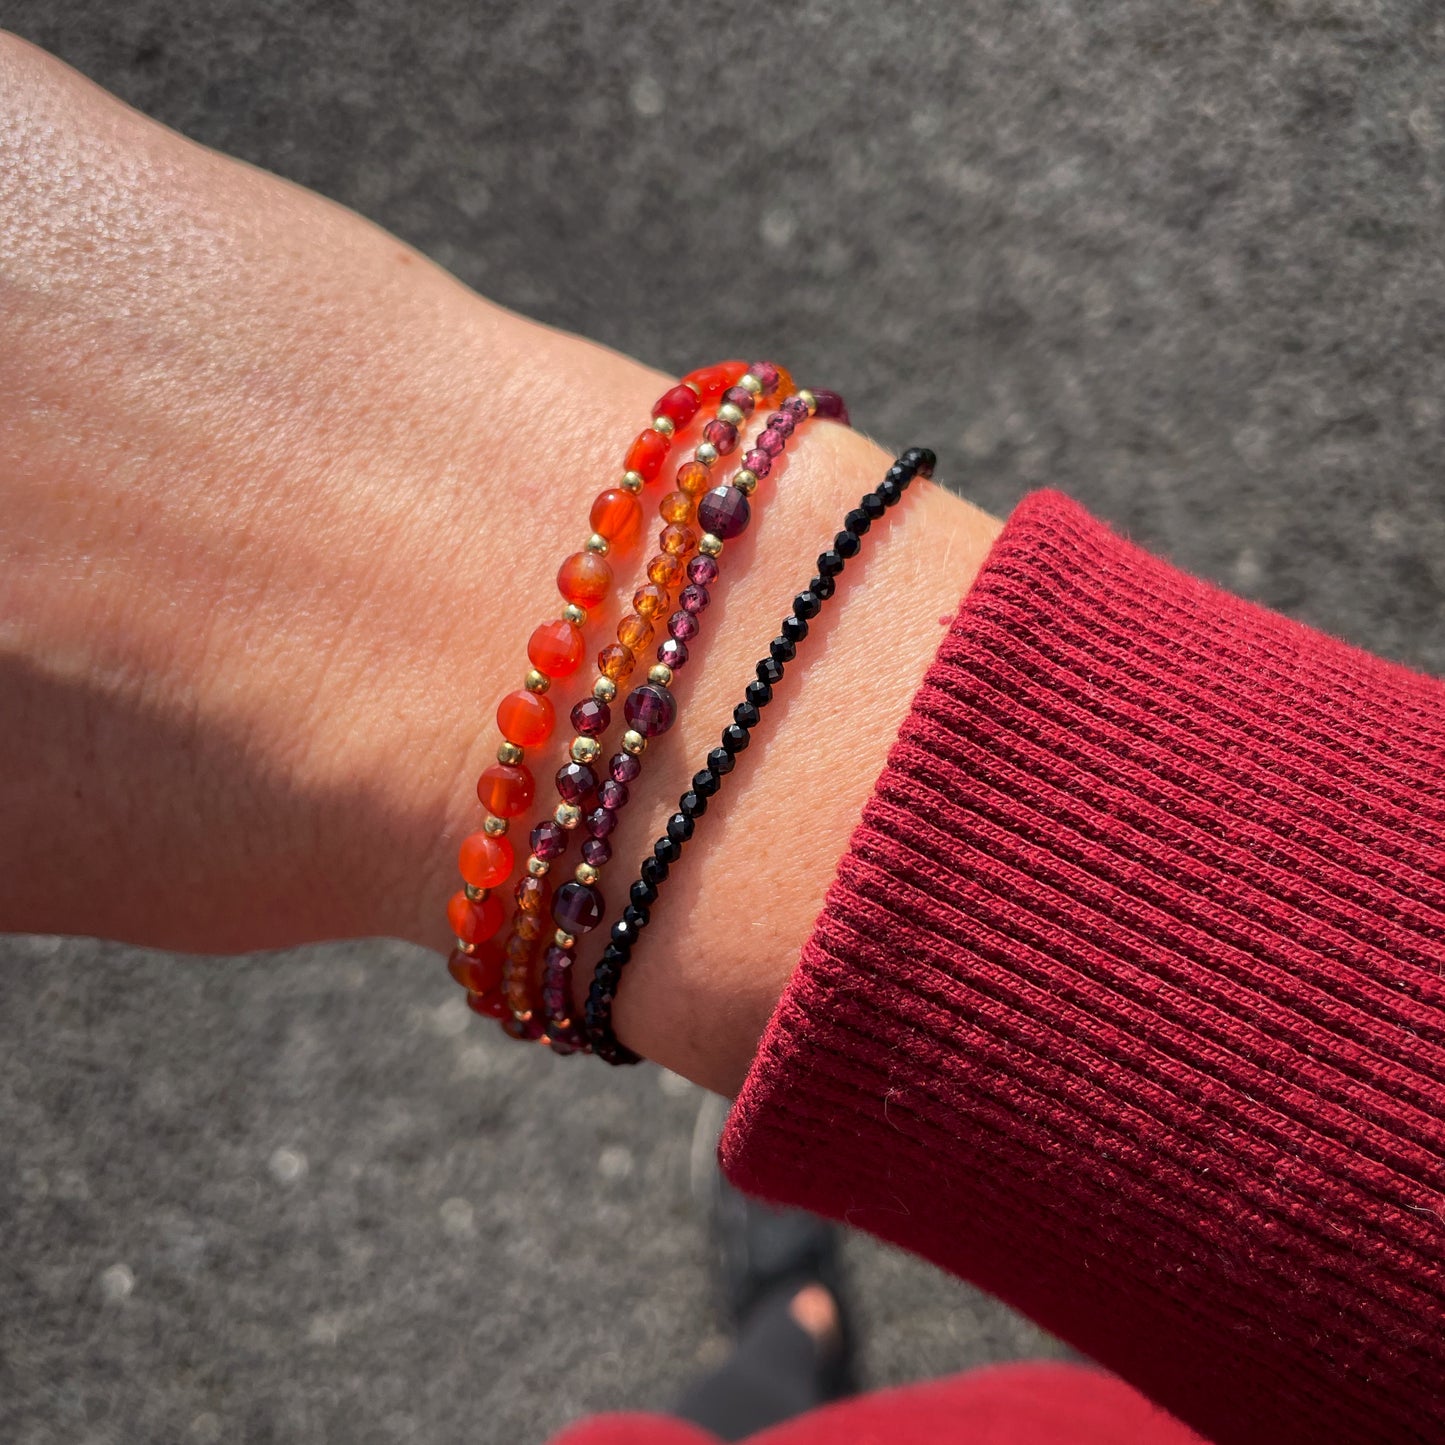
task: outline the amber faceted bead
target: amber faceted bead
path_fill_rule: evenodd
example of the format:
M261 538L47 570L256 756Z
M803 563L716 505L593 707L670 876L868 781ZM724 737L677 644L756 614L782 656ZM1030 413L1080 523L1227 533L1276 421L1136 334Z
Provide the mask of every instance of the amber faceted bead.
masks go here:
M783 366L777 364L776 368L778 380L770 395L770 401L775 405L794 395L798 389L792 374Z
M748 370L748 364L743 361L727 361L695 370L684 377L683 382L697 391L700 398L704 401L716 400L727 390L738 383L740 379Z
M523 814L532 803L535 795L535 782L530 770L523 765L512 765L497 763L486 768L477 782L477 798L488 811L498 817L509 818Z
M541 935L543 924L538 914L519 912L514 920L513 927L518 936L530 942L535 942Z
M612 585L612 571L606 560L598 554L584 550L568 557L560 567L557 576L557 585L561 594L570 602L584 608L594 607L606 597Z
M494 940L489 940L470 955L455 949L448 958L448 970L457 983L471 992L483 994L497 990L501 982L504 958L502 946Z
M690 522L693 518L696 502L686 493L680 490L665 495L659 504L659 514L665 522Z
M503 883L511 872L514 861L514 848L506 836L492 836L480 831L466 837L460 846L458 860L459 871L466 882L479 889L490 889Z
M686 558L696 551L700 538L700 534L695 527L688 524L674 522L665 527L659 537L659 543L663 551L680 558Z
M684 565L680 559L667 553L661 553L654 556L648 563L647 574L649 581L659 586L671 588L681 579Z
M669 589L653 584L649 584L635 591L633 598L633 606L636 612L650 621L669 609L671 602L671 593Z
M598 668L602 675L615 682L621 681L630 675L636 665L635 655L624 645L612 644L600 650L597 660Z
M634 613L629 613L619 621L617 631L618 642L633 654L646 648L652 640L654 630L652 625L646 618Z
M607 539L610 545L619 550L626 550L635 543L640 533L643 512L642 505L634 494L621 488L611 488L599 494L593 504L589 519L593 531Z
M501 901L491 894L477 903L469 899L464 891L458 891L450 898L447 909L448 920L454 935L465 944L479 944L492 938L501 927L505 914Z
M575 624L563 618L539 625L533 632L528 644L528 657L534 667L549 678L558 678L570 675L580 665L585 653L583 634Z
M647 482L654 481L660 473L670 451L670 439L661 432L649 428L638 435L629 448L624 461L624 470L635 471Z
M467 1005L476 1013L483 1017L494 1019L503 1019L509 1012L506 1001L499 989L495 988L484 993L468 992Z
M499 704L496 716L498 726L504 738L521 747L536 746L551 736L554 724L554 706L546 695L519 689L504 697Z
M514 890L514 898L520 911L530 913L545 913L550 905L550 886L547 877L534 877L528 874L519 879Z
M679 468L676 477L677 488L685 494L694 497L709 489L714 484L710 470L699 462L689 461Z

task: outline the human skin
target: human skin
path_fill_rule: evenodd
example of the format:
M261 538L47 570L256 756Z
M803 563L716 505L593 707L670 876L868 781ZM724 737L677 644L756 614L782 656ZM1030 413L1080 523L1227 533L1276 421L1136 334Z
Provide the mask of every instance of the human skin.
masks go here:
M392 935L443 951L458 840L480 823L474 780L496 751L495 701L521 682L531 627L557 614L556 565L583 541L590 498L620 475L620 456L669 380L629 359L490 305L380 229L307 192L194 145L135 113L24 41L0 35L0 930L84 934L215 955L342 937ZM923 671L1000 524L942 488L919 483L869 538L694 841L672 877L625 978L615 1013L620 1037L647 1056L723 1093L737 1089ZM646 847L718 732L843 513L881 477L891 458L860 434L813 422L758 491L751 531L729 547L696 662L678 676L679 724L649 751L604 878L614 912ZM589 664L553 691L560 718L551 753L532 755L541 798L569 737L564 718L642 569L666 476L647 492L644 543L615 562L617 596L589 628Z

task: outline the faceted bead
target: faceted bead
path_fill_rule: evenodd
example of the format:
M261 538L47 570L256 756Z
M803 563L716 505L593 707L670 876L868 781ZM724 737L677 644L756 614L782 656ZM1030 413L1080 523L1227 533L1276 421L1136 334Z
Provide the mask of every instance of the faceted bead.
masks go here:
M545 912L550 900L550 886L546 877L537 878L525 873L518 881L514 890L514 897L519 911L531 913Z
M656 840L653 846L653 854L659 861L669 864L676 862L681 856L682 849L680 844L669 836L663 836Z
M738 442L738 432L736 426L720 419L714 419L706 424L703 430L704 439L713 445L720 456L726 456L735 450Z
M669 838L678 843L686 842L692 837L695 830L695 821L684 813L679 811L671 815L666 826L666 831Z
M760 383L763 395L768 395L776 388L780 379L780 370L774 363L766 361L752 362L749 368L752 374Z
M450 898L447 909L448 919L454 935L467 944L478 944L492 937L501 927L505 911L500 900L492 895L474 903L463 891L458 891Z
M836 581L831 577L824 577L815 575L810 581L807 590L820 600L826 600L834 595L836 588Z
M670 449L670 439L662 433L650 428L638 434L628 450L624 462L624 469L637 472L645 482L653 482L660 473Z
M603 901L599 892L592 886L571 880L559 887L552 904L552 916L557 927L573 935L580 935L596 927L603 917Z
M775 432L785 438L791 436L795 426L793 419L786 413L781 411L776 412L769 418L766 429Z
M679 610L672 614L668 622L668 629L671 637L684 643L696 637L700 629L700 625L693 614Z
M755 448L746 453L743 465L760 479L767 477L771 471L772 463L772 458L767 452Z
M636 613L629 613L618 622L617 634L619 643L625 648L634 653L648 647L653 635L653 626L647 619Z
M721 742L725 751L734 754L746 749L750 741L750 735L747 729L734 722L730 724L723 730Z
M569 556L560 567L557 576L557 585L562 595L569 601L585 609L594 607L606 597L612 586L612 571L606 560L596 553L584 550Z
M566 850L568 839L567 832L553 819L545 819L533 828L529 839L531 850L537 857L547 861L553 860L561 856Z
M653 408L652 415L666 417L679 430L686 426L698 412L701 403L698 393L685 383L680 383L664 393Z
M680 639L669 636L660 645L657 651L657 659L675 672L685 665L689 656L686 643Z
M513 926L516 936L530 943L536 942L541 936L542 930L542 920L535 915L529 914L519 914L514 921Z
M772 458L776 458L786 449L786 437L781 433L771 428L765 428L756 441L756 448Z
M742 376L748 371L747 363L739 361L728 361L692 371L683 379L685 384L696 390L702 401L710 401L718 398L729 388L737 384Z
M611 860L612 850L610 843L605 838L589 837L583 841L581 850L584 861L597 868L603 867Z
M600 785L598 799L602 807L616 812L625 807L629 799L629 791L627 785L609 778Z
M710 469L695 460L685 463L678 471L676 477L677 489L690 496L694 497L707 489L711 484L711 474Z
M671 594L669 589L650 583L637 590L633 597L633 607L639 615L650 620L666 612L671 602Z
M581 630L573 623L564 618L539 625L532 634L527 649L529 659L534 667L549 678L558 678L570 675L580 664L584 655L584 640Z
M653 683L647 683L633 689L628 695L624 710L628 725L647 738L655 737L667 731L675 723L677 708L675 698L666 687Z
M633 493L621 488L610 488L600 493L593 503L589 518L592 531L607 539L611 546L620 550L627 550L635 543L640 533L643 511L641 503Z
M849 531L841 531L835 535L832 550L845 560L856 556L860 549L859 538Z
M621 681L631 674L636 664L635 656L627 647L612 643L599 651L597 660L598 668L602 675L615 682Z
M869 531L871 524L871 517L861 508L854 508L845 515L844 524L846 530L853 535L861 537Z
M524 748L540 744L550 736L554 725L555 716L552 701L545 695L520 689L505 696L499 704L496 716L498 726L505 739Z
M725 748L720 746L711 750L708 754L706 760L709 770L720 776L726 775L732 771L735 765L735 760L732 754Z
M796 615L790 615L784 619L781 625L781 630L783 637L795 643L801 641L808 635L809 627L807 620Z
M500 818L510 818L522 814L531 806L535 793L535 782L530 770L522 765L511 765L496 763L485 769L478 780L477 791L479 801L489 812Z
M617 826L617 815L615 811L600 806L588 812L583 821L583 826L590 836L599 838L608 836Z
M707 531L724 540L733 538L741 534L749 524L751 511L747 496L738 487L722 485L708 492L702 499L698 508L698 521Z
M771 658L781 664L792 661L796 654L796 644L792 639L786 636L780 636L772 640L769 649Z
M509 1012L504 996L499 989L494 988L484 993L468 992L467 1004L474 1012L484 1017L500 1020L507 1016Z
M773 685L780 683L784 675L783 663L772 657L760 661L755 669L758 680Z
M509 962L524 967L530 963L532 954L531 941L514 930L508 938L505 947L506 956Z
M702 586L707 586L716 580L719 570L716 560L704 554L699 554L691 559L687 565L687 575L690 582Z
M648 883L654 886L665 880L668 875L668 866L666 861L659 858L655 854L643 860L639 870L639 876Z
M721 404L735 406L745 417L751 414L756 404L754 396L746 387L734 386L724 393L721 399Z
M864 495L860 501L860 508L867 513L872 520L878 520L884 515L887 505L882 497L876 492L871 492Z
M570 721L574 731L584 736L594 737L606 732L611 722L610 708L607 703L596 697L588 697L575 704L570 714Z
M777 366L778 382L771 392L765 393L775 401L781 401L794 395L798 389L797 384L792 374L784 366Z
M778 409L783 414L789 417L795 424L799 424L806 420L810 414L806 402L800 397L793 395L782 402Z
M750 730L758 725L760 718L759 708L749 700L735 706L733 714L734 722L740 727L746 730Z
M699 796L706 798L716 794L720 786L720 778L709 769L703 769L695 773L692 780L692 791Z
M503 963L503 952L501 946L494 941L489 941L472 954L467 954L455 949L448 958L448 972L463 987L474 993L483 994L497 989L501 983Z
M599 786L599 780L592 766L569 760L558 771L555 778L556 791L563 801L570 804L579 804L593 795Z
M512 870L515 851L506 836L493 836L480 831L465 837L460 846L458 860L459 870L463 879L477 889L490 889L504 882Z
M695 507L694 498L679 489L666 495L659 504L659 514L665 522L690 522L693 518Z
M625 752L618 752L609 761L608 769L610 777L617 782L626 784L635 780L641 773L641 761L635 756Z
M878 486L878 494L887 506L892 507L901 499L903 493L901 483L886 477Z
M816 595L809 590L805 590L796 596L793 601L793 610L795 615L806 620L817 616L821 605Z
M846 426L850 424L849 414L842 397L832 390L815 389L813 393L816 403L816 415L822 418L835 420Z
M710 596L707 588L696 584L690 584L682 590L679 599L679 604L684 611L694 614L699 613L706 608L710 600Z
M660 534L659 543L663 551L676 557L688 557L696 550L700 539L700 533L693 526L682 523L670 523Z
M820 575L827 577L835 577L843 571L844 565L843 559L834 551L829 550L819 554L817 561L817 568Z
M650 906L657 898L658 892L655 886L642 879L634 880L629 890L629 898L635 904L645 907Z
M650 560L647 569L649 581L659 586L671 588L681 577L684 565L680 559L667 553L659 553Z

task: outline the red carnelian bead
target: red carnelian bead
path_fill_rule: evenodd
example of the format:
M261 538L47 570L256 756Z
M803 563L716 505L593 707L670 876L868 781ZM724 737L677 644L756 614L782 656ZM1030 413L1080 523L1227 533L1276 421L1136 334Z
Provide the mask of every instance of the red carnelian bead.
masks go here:
M554 709L549 697L520 689L502 698L496 713L498 726L504 738L524 748L542 743L551 735L554 724Z
M635 656L627 647L617 644L612 644L600 650L597 660L599 671L614 682L620 681L629 676L636 666Z
M659 586L672 587L681 577L683 564L678 558L666 553L659 553L650 560L647 567L647 574L649 581Z
M603 600L611 588L612 574L609 564L598 554L584 550L567 558L561 566L557 575L557 584L560 592L567 600L585 608L593 607Z
M474 993L483 994L499 989L501 982L504 956L501 946L494 940L489 940L470 955L454 949L448 960L448 969L452 977L463 987Z
M599 493L589 513L592 530L605 538L614 547L625 551L634 544L639 534L643 513L641 504L635 495L621 488L612 488Z
M470 992L467 997L468 1006L475 1012L484 1017L495 1019L509 1018L509 1010L505 999L499 989L494 989L481 994Z
M515 817L526 811L535 796L535 782L530 770L522 765L510 765L497 763L486 768L478 780L477 793L480 802L490 813L503 818Z
M665 417L679 429L683 428L693 419L700 407L699 394L685 383L679 383L664 394L654 406L652 415Z
M510 874L514 861L514 852L511 842L504 836L491 836L481 831L470 835L464 839L459 849L458 864L461 875L466 882L479 889L490 889L503 883Z
M660 473L670 448L670 439L662 433L650 428L638 435L629 448L624 461L624 469L638 473L646 483L655 480Z
M534 667L550 678L567 677L579 667L584 655L584 640L580 628L564 618L539 625L532 634L528 644L528 656Z
M695 389L703 401L716 400L728 389L737 383L748 370L748 363L741 361L727 361L693 371L684 378L684 384Z
M500 900L490 895L476 903L470 900L464 891L457 891L449 901L447 911L449 923L455 936L466 944L479 944L491 938L499 930L504 918L504 910Z

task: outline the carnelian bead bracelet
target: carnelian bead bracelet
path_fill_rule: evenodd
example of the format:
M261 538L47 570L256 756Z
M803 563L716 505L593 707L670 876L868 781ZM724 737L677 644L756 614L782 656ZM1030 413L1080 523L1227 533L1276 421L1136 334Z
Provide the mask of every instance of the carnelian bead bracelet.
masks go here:
M525 813L535 800L536 782L524 761L526 750L546 742L555 728L555 708L547 693L553 681L573 674L587 652L582 630L589 610L607 597L613 584L609 553L627 550L637 539L643 515L638 493L662 473L675 436L693 420L703 403L718 400L746 371L746 362L723 362L691 373L667 391L653 407L651 424L628 445L621 482L597 495L589 514L590 533L581 549L563 560L556 581L565 604L560 617L536 627L527 646L530 665L522 687L502 698L495 717L503 739L495 763L481 774L476 793L487 814L481 829L462 840L457 860L464 887L448 903L448 918L457 942L448 962L449 971L467 991L470 1007L484 1016L503 1018L509 1013L501 991L506 957L496 938L505 914L490 892L508 882L515 864L515 850L506 835L511 819ZM544 880L532 875L517 886L518 913L546 917Z

